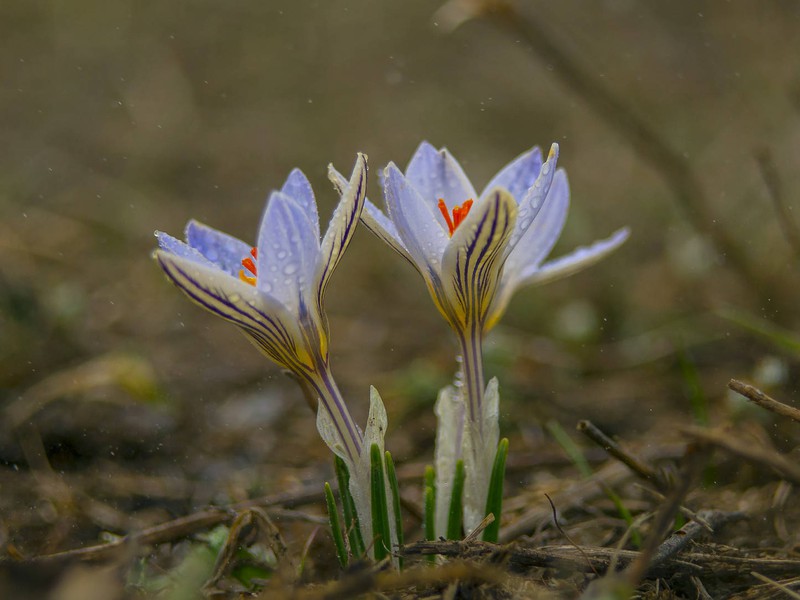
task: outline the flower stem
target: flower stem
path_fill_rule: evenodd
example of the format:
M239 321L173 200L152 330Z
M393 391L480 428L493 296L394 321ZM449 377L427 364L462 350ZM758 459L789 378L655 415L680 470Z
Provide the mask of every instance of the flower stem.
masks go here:
M363 435L352 418L345 402L332 375L327 367L322 367L305 378L304 385L305 391L315 397L327 411L336 427L350 461L354 462L360 456L363 443Z
M476 426L482 438L482 406L485 389L482 349L482 333L479 324L473 326L469 326L458 335L462 360L463 385L464 395L468 409L467 414L471 423Z

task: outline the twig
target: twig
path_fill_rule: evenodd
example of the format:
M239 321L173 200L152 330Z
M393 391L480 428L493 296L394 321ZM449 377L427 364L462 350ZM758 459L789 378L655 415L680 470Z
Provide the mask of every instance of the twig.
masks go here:
M769 585L780 590L790 597L796 599L800 600L800 595L789 588L789 586L781 582L775 581L757 572L751 572L752 576ZM795 577L795 580L789 583L794 584L798 583Z
M731 379L727 386L732 390L736 392L758 405L781 416L789 418L800 423L800 410L785 404L772 398L757 388L736 379Z
M670 484L664 474L625 450L616 442L609 437L589 420L580 420L577 425L577 429L615 458L624 464L637 475L651 482L662 492L670 488Z
M770 150L766 146L755 153L756 158L761 174L774 205L777 215L777 219L786 239L794 254L796 259L800 259L800 231L785 198L782 185Z
M714 430L697 427L681 427L682 433L693 439L710 444L755 464L770 468L779 474L781 478L796 484L800 484L800 466L782 455L763 447L740 441L736 438Z

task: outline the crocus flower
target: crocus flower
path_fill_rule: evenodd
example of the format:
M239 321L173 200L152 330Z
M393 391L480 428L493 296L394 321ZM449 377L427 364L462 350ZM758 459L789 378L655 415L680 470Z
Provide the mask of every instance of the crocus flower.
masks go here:
M485 387L482 363L482 337L501 317L513 292L521 286L547 281L571 273L594 263L620 245L629 235L625 228L606 239L551 262L543 262L562 232L570 194L565 173L556 169L558 145L553 143L546 163L537 147L525 153L500 170L479 196L459 164L446 149L437 150L427 142L421 143L403 174L392 162L385 168L383 180L386 214L367 200L362 220L368 228L412 264L423 277L434 303L457 335L462 357L462 412L447 409L444 421L440 416L440 426L458 430L444 437L459 446L452 451L463 455L468 476L465 492L465 521L469 530L480 521L497 440L496 384Z
M235 325L269 358L292 373L316 405L318 429L322 438L335 454L344 459L351 473L351 488L365 539L372 539L369 503L369 447L377 442L382 450L386 423L385 409L376 390L372 391L366 437L352 419L331 373L328 348L329 328L323 305L325 291L331 276L351 239L363 208L367 177L367 158L359 153L351 178L343 184L336 182L341 198L322 241L315 197L309 181L299 169L293 170L280 190L271 193L263 215L255 247L196 221L187 223L185 243L163 232L155 232L160 246L153 255L170 280L194 302Z

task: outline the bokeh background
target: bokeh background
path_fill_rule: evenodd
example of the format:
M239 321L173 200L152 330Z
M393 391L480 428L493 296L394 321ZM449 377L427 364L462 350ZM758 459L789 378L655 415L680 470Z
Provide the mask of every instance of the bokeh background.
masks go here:
M628 438L669 431L674 422L755 418L724 392L730 376L752 380L789 402L796 401L800 326L797 228L800 223L800 4L776 0L754 3L518 2L515 15L471 12L480 3L420 1L110 1L13 0L0 3L0 291L0 472L1 539L26 555L92 542L101 530L122 533L213 501L222 502L286 488L329 472L327 454L298 390L230 327L190 304L164 278L151 259L156 229L179 235L190 217L253 241L265 199L296 165L311 178L325 216L337 199L325 175L328 162L348 171L358 150L370 155L370 197L379 201L378 172L391 159L403 167L423 138L455 153L479 190L499 168L529 147L558 141L573 193L569 218L554 257L628 225L632 238L605 262L566 280L520 292L488 343L488 374L501 378L504 432L512 437L512 452L537 452L551 418L570 430L578 418L589 418ZM364 420L370 383L379 387L390 412L388 443L401 462L428 460L432 451L434 394L454 375L454 345L417 274L362 228L328 289L334 368L359 420ZM36 455L66 487L67 505L37 479Z

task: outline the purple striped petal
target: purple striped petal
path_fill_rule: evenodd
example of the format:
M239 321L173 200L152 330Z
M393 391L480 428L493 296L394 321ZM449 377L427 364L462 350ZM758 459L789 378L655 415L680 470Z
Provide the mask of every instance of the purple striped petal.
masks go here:
M351 240L362 212L366 196L368 169L366 156L359 153L350 179L346 186L342 188L341 197L332 217L321 245L321 256L316 275L317 279L317 305L321 310L325 289L332 274Z
M231 277L213 266L208 266L158 249L155 253L155 258L167 276L194 302L214 314L236 325L273 361L297 373L308 371L312 363L302 335L297 327L296 320L278 300L260 292L254 287Z
M205 225L192 219L187 225L185 232L187 242L207 259L232 276L237 277L242 267L242 260L250 255L251 246L234 237Z
M305 212L307 217L313 226L317 240L320 236L320 230L318 210L313 190L308 179L300 169L295 168L288 177L281 190L281 192L292 198Z
M478 198L472 185L460 165L446 149L437 150L427 142L422 142L416 151L409 164L405 174L407 180L417 191L422 198L429 206L442 227L446 229L446 223L437 208L438 199L444 199L448 207L459 205L470 199L476 201Z
M361 217L362 222L370 231L413 265L416 267L415 263L404 244L393 222L378 208L368 200L366 200L364 210Z
M513 197L503 188L496 188L479 204L473 207L466 219L456 230L445 251L442 265L443 285L453 311L451 319L462 324L468 323L481 324L494 294L502 269L504 251L514 229L517 216L517 205Z
M533 186L540 172L542 164L542 156L541 151L537 146L521 155L504 167L489 183L484 190L482 197L495 187L502 187L508 190L518 203L522 200L529 188Z
M258 238L257 277L257 287L261 291L272 295L283 303L295 315L299 314L301 295L304 289L311 285L319 256L319 239L315 234L313 225L307 217L306 213L292 198L281 192L273 192L270 197L262 220Z

